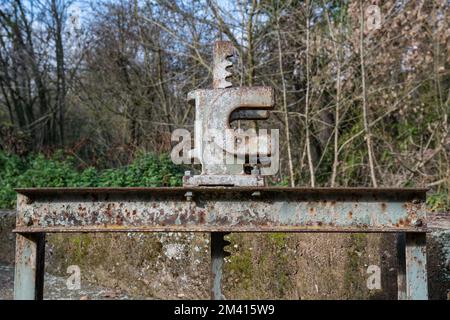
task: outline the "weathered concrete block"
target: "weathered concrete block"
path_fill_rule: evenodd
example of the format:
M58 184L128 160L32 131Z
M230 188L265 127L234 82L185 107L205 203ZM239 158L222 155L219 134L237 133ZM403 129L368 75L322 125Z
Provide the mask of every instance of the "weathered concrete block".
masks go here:
M225 260L223 290L227 299L240 298L269 299L397 299L396 269L396 238L394 234L302 234L268 233L264 234L236 233L228 236L231 243L226 249L233 254ZM160 233L156 234L130 233L110 234L51 234L47 235L46 258L46 271L57 275L66 276L67 266L78 265L81 270L82 282L99 284L104 287L116 288L136 296L146 296L159 299L209 299L209 235L198 233ZM450 228L447 215L442 215L434 225L434 231L428 235L428 266L430 299L446 299L450 286ZM14 263L14 236L11 232L15 224L15 214L11 211L0 211L0 262L10 264ZM381 274L381 289L370 290L367 286L369 266L379 266Z
M8 264L13 264L15 255L14 251L15 237L12 231L15 226L15 211L7 210L0 210L0 262Z

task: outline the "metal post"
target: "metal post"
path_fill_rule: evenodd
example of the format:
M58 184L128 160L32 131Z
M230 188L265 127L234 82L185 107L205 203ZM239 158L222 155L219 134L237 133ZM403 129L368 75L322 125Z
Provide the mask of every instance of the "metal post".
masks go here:
M406 275L406 298L409 300L428 300L428 293L426 261L426 233L421 232L419 233L406 233Z
M230 233L218 232L211 232L210 242L211 256L211 271L210 286L211 300L223 300L224 298L221 287L222 281L222 274L223 268L224 258L229 255L223 248L230 243L224 239L225 234L226 235Z
M406 245L406 238L405 233L398 233L397 236L397 259L398 263L397 276L398 300L406 300L407 295L406 292L406 259L405 255Z
M45 249L45 233L25 234L17 233L16 238L15 275L14 284L14 300L43 300L44 273Z

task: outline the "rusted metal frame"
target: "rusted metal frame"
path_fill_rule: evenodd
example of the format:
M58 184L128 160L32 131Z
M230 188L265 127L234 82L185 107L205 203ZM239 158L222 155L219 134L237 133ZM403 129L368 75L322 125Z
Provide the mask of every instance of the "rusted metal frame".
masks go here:
M194 188L74 189L20 189L18 200L22 209L19 212L15 232L29 233L34 232L161 232L165 231L184 232L422 232L426 231L425 200L425 189L342 189L326 188L310 189L304 188L234 187L228 188L198 187Z
M16 234L15 274L14 283L14 300L43 300L44 272L45 246L45 234L41 233L34 233L32 234Z
M426 270L423 237L427 225L424 211L425 189L348 189L260 188L236 187L231 188L153 188L111 189L19 189L17 229L18 235L15 295L17 299L42 299L44 243L42 232L151 231L211 231L211 299L222 299L221 282L223 260L227 253L223 249L227 243L223 238L227 231L244 231L263 232L267 231L364 232L402 232L407 239L406 244L399 241L399 253L406 253L404 260L405 290L399 287L399 298L423 299L427 297ZM143 211L138 214L148 219L139 221L144 227L132 223L126 217L146 208L160 209L158 217ZM324 219L328 215L336 217L343 210L349 222L338 224L339 220ZM226 220L227 216L251 216L248 220ZM106 215L114 223L106 225L101 218ZM262 207L269 207L270 214L261 214ZM80 219L89 216L97 216L95 221ZM64 217L58 222L48 217ZM62 203L67 204L54 211ZM353 211L349 213L349 202ZM274 205L281 202L281 208ZM274 210L283 213L277 215ZM168 207L161 208L162 203Z
M232 75L231 68L233 64L229 59L234 55L235 49L230 41L215 41L213 55L213 89L197 89L188 93L188 101L195 104L194 147L188 153L189 158L201 164L202 168L201 174L197 175L185 174L183 181L183 186L265 186L263 177L265 170L259 170L264 162L261 158L265 158L265 164L272 164L271 161L277 161L277 157L267 157L278 153L278 146L273 145L251 130L231 130L231 122L237 120L263 120L269 117L269 110L275 107L275 93L272 87L232 87L232 83L229 81ZM248 173L248 169L249 167L253 168ZM244 164L248 158L247 165Z
M222 277L224 258L230 255L223 249L231 243L229 241L225 240L225 236L230 233L214 232L210 234L211 267L210 286L210 292L212 300L223 300L224 298L221 285L222 283Z

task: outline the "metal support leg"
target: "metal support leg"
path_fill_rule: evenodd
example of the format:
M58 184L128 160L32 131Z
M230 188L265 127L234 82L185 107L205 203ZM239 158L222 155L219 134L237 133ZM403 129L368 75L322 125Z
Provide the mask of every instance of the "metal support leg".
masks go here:
M35 234L16 234L16 245L14 291L14 300L43 300L44 271L45 249L45 234L41 233Z
M405 233L398 233L397 236L397 258L398 262L397 277L398 300L406 300L407 295L406 292L406 259L405 255L406 245L406 237Z
M225 257L230 254L224 251L224 247L230 243L223 238L229 233L217 232L212 232L210 240L211 256L211 273L210 284L211 300L223 300L224 298L221 287L222 277L222 269Z
M428 298L427 264L426 259L426 233L406 233L406 285L406 298L409 300L427 300Z

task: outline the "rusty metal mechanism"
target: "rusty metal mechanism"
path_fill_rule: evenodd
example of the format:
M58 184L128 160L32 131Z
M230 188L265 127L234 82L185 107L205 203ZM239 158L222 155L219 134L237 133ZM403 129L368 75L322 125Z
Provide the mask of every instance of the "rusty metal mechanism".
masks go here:
M210 166L207 159L215 154L199 153L199 144L209 144L198 138L193 155L199 158L203 166L202 174L196 176L186 175L184 187L174 188L59 188L17 189L16 258L14 294L15 299L43 299L45 233L89 232L211 232L211 267L210 290L212 299L225 299L221 289L222 269L228 243L223 237L231 232L390 232L399 234L398 249L399 268L398 275L398 299L427 299L426 239L427 221L425 206L426 189L368 188L302 188L262 187L262 177L257 174L249 175L242 172L242 165ZM214 89L197 91L193 94L196 102L196 117L200 118L199 126L226 130L232 113L237 118L267 118L260 108L273 106L273 94L270 88L230 88L226 68L230 64L224 60L232 54L232 48L228 42L218 42L215 50ZM255 114L253 109L240 113L239 107L246 104L258 107ZM215 121L216 113L219 120Z

